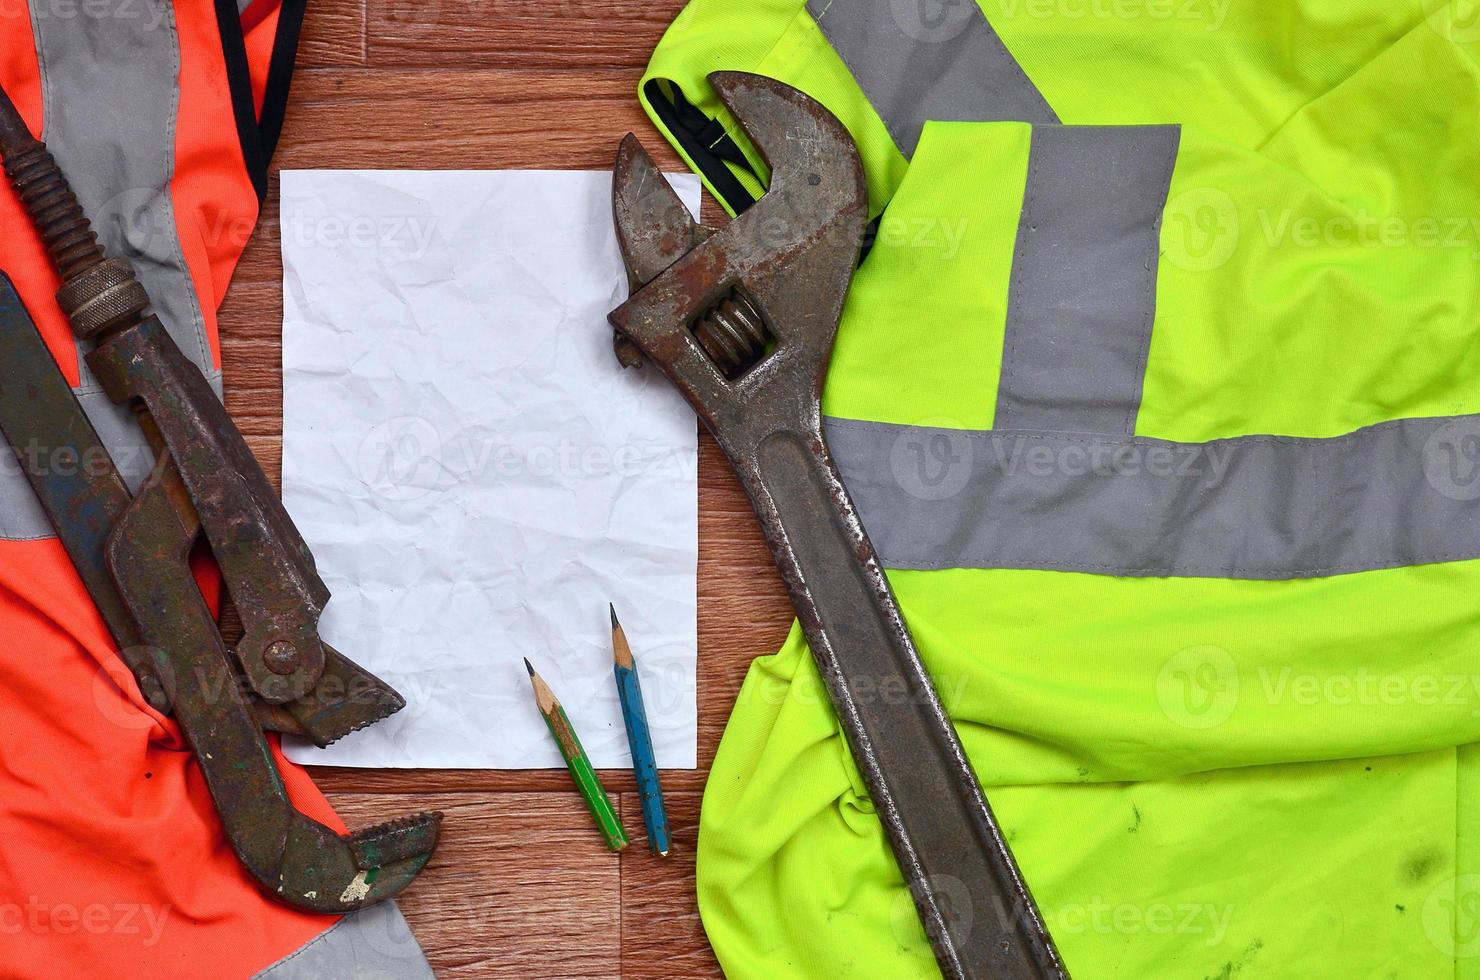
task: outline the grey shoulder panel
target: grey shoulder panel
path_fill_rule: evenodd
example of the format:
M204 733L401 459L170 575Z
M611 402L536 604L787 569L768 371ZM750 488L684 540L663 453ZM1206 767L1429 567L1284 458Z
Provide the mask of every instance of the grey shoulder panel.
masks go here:
M39 15L32 19L44 97L45 142L64 170L107 251L129 259L150 296L156 312L187 358L206 369L212 361L203 318L181 247L171 189L180 97L180 49L172 4L164 0L98 0L74 17Z
M44 139L62 167L107 250L131 260L167 330L188 358L202 369L219 393L220 373L215 371L203 314L182 251L171 192L179 101L180 50L172 5L166 0L95 0L62 17L46 4L32 0L32 25L43 92ZM78 397L126 479L135 488L152 462L142 432L125 407L112 405L83 362ZM7 457L0 467L0 540L29 540L52 537L51 528L15 460Z
M912 0L808 0L806 8L886 126L903 156L912 157L926 121L1016 121L1034 123L1058 123L1056 114L987 21L974 0L953 0L938 5Z
M254 980L433 980L434 974L403 916L393 902L385 902L344 918L300 949L255 975Z
M1037 126L1033 128L1028 174L1013 261L994 427L1133 434L1155 314L1160 230L1180 140L1179 125L1100 127Z

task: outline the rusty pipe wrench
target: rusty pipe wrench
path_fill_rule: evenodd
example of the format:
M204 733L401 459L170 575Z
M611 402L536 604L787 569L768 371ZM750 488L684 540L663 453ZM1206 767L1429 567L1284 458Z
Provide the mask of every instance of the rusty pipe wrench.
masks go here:
M867 193L856 149L842 124L817 102L777 80L723 71L709 81L771 167L770 188L761 200L720 231L696 225L633 135L622 141L614 173L614 218L633 293L610 317L624 365L650 358L686 396L731 461L752 502L944 975L951 978L1038 978L1068 976L925 669L887 581L826 447L821 428L820 392L867 219Z
M155 316L145 316L148 298L126 261L107 258L59 167L0 90L0 150L9 176L64 280L57 297L79 338L98 340L87 360L115 401L132 403L159 461L138 492L131 495L7 280L0 282L0 428L15 448L39 445L88 463L83 480L22 457L22 466L151 706L175 716L199 764L233 849L260 886L286 904L322 913L346 913L395 895L425 866L439 837L440 813L418 814L343 836L299 812L288 797L263 730L288 731L325 744L398 711L406 703L392 688L318 640L317 623L328 593L315 572L312 557L240 434L200 373L183 355ZM189 570L189 552L203 533L247 627L243 642L228 650Z
M344 837L301 813L292 804L261 730L293 717L248 696L189 568L188 553L198 531L187 526L162 478L168 466L158 465L137 494L132 496L7 277L0 275L0 427L127 662L145 661L197 758L234 851L260 886L288 905L324 913L350 912L398 894L424 866L436 841L439 818L434 814L390 821ZM327 724L361 727L384 711L382 692L367 688L370 697L317 706ZM356 676L354 665L339 666L332 655L329 676Z

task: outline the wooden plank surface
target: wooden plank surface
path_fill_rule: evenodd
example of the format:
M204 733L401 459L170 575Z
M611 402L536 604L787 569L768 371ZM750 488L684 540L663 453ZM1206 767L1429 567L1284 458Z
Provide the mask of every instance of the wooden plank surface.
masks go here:
M699 770L664 773L677 845L665 861L647 854L631 773L603 773L636 839L620 859L607 854L563 772L372 771L320 768L313 773L352 827L424 807L447 812L445 840L431 865L400 903L439 977L509 977L521 980L628 977L676 980L722 976L698 920L694 894L694 852L703 783L749 659L779 647L792 615L749 506L713 441L705 434L700 445L699 681ZM608 168L619 136L636 130L663 166L678 170L679 162L644 118L633 94L646 59L683 0L315 0L309 5L292 99L273 173L279 168ZM221 312L221 334L228 405L271 475L281 461L281 263L275 175L272 193ZM706 220L720 217L712 201L706 201Z

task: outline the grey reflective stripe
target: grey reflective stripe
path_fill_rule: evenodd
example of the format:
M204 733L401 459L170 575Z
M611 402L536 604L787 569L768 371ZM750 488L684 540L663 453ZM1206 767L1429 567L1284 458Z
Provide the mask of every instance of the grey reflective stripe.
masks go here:
M180 49L172 6L159 0L104 0L90 4L88 15L62 18L43 14L33 19L44 98L45 140L65 171L108 250L129 257L151 297L155 311L187 357L202 367L211 364L203 317L181 249L171 192L179 101Z
M1058 117L986 20L974 0L807 0L807 10L886 126L902 155L912 157L926 121L1016 121L1045 124L1058 123Z
M55 536L49 521L13 455L7 450L0 449L4 454L0 459L0 540L7 541L36 540ZM0 448L5 445L4 437L0 435Z
M974 0L807 0L809 12L907 158L913 155L926 120L1022 121L1034 124L1028 179L1014 258L996 426L1133 433L1154 310L1161 218L1180 137L1180 127L1059 127L1056 114L996 34Z
M1033 129L1023 208L1015 248L994 429L1017 428L1133 434L1155 311L1160 227L1180 139L1180 126L1072 127L1040 126Z
M1329 440L1255 436L1204 443L1181 443L1090 434L951 430L827 419L826 439L883 564L900 569L985 568L1047 569L1112 575L1284 579L1319 577L1394 567L1480 558L1480 415L1388 422Z
M434 974L404 918L392 902L386 902L343 918L331 928L289 956L255 975L254 980L433 980Z
M132 261L168 331L219 391L219 372L214 371L202 313L181 248L171 193L179 98L180 49L172 6L159 0L96 0L66 16L58 16L54 4L32 0L31 19L43 91L44 139L64 169L106 247ZM109 402L84 363L79 397L103 440L135 485L142 473L128 461L142 459L143 435L126 408ZM9 540L50 537L50 528L20 471L8 460L0 472L0 535Z
M103 391L91 390L78 394L81 405L110 454L122 477L131 490L137 490L153 468L154 456L146 441L140 437L137 422L128 410L120 410ZM4 438L0 437L0 498L0 540L38 540L54 537L55 533L14 454L4 449ZM37 456L42 468L49 465L70 465L70 458L59 455ZM14 447L14 452L22 454L52 453L51 447ZM219 398L222 394L220 377L218 373L208 379Z

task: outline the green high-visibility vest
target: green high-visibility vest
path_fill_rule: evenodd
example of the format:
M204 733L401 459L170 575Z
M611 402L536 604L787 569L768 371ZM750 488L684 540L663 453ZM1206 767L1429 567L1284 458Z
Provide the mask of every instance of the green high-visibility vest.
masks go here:
M692 0L657 49L640 93L654 120L732 212L763 191L765 168L703 81L716 68L761 71L822 100L850 128L865 161L877 234L853 284L823 402L830 444L918 643L1069 968L1076 977L1480 977L1480 441L1480 11L1467 0L956 0ZM705 927L728 975L740 978L936 976L934 962L799 631L752 667L713 767L701 819L697 888Z

